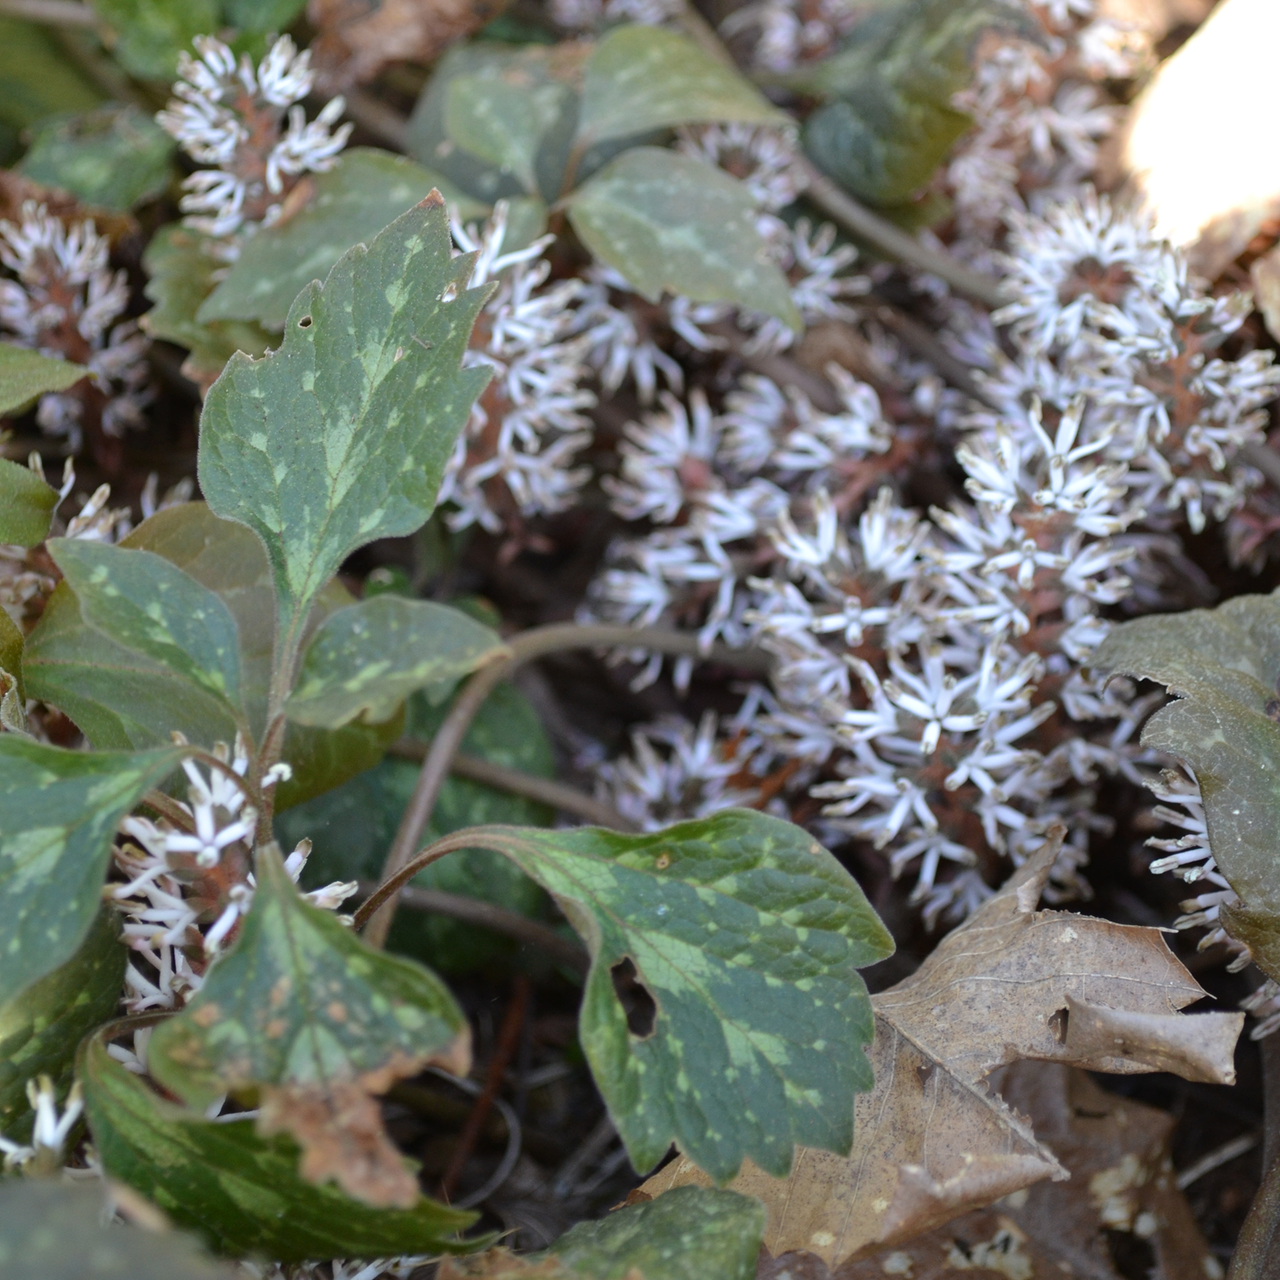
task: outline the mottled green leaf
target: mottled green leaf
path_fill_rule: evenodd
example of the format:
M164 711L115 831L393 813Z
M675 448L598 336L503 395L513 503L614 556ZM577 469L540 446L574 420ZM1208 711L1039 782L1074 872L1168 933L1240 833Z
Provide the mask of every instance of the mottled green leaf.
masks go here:
M446 987L424 967L370 948L332 913L308 904L292 883L275 846L267 846L254 859L257 882L253 904L235 944L209 971L200 990L180 1014L158 1027L149 1042L148 1065L153 1076L176 1095L201 1107L228 1091L256 1090L259 1100L259 1133L289 1132L303 1149L301 1174L314 1183L335 1179L347 1193L375 1205L409 1208L419 1195L416 1181L385 1133L374 1095L432 1062L464 1076L470 1067L470 1027Z
M177 144L151 117L132 105L112 105L88 113L49 120L36 131L19 170L31 180L67 191L85 204L116 211L126 211L141 201L163 193L171 176L170 162Z
M589 44L566 41L554 46L509 45L483 39L454 47L439 61L410 119L407 153L486 206L534 190L549 202L558 198L576 124L576 92L562 101L563 111L554 121L544 113L545 130L537 131L521 121L521 140L517 143L491 136L492 126L473 119L462 98L454 98L452 86L462 79L479 89L512 81L545 95L544 108L556 97L555 85L576 89ZM537 188L524 185L511 165L518 153L529 159ZM495 116L498 104L481 102L479 115ZM450 106L454 123L467 138L466 144L450 132ZM471 143L483 147L480 153L470 149ZM511 95L498 90L504 102Z
M377 880L401 818L416 785L421 766L415 761L390 756L339 787L277 816L274 832L285 850L307 836L314 846L303 875L306 887L315 888L334 880ZM555 777L555 753L532 705L512 684L502 684L486 699L464 739L461 751L540 777ZM517 945L503 935L431 912L399 911L388 940L389 950L414 957L447 974L465 974L483 965L511 961ZM415 886L465 895L537 918L545 912L546 895L510 861L489 849L462 850L425 868L411 881ZM422 838L425 843L465 827L496 823L545 826L551 823L553 811L530 800L454 775L446 780ZM449 707L428 708L420 694L408 704L405 735L426 745Z
M183 754L175 748L144 753L90 753L47 746L12 734L0 734L0 918L6 923L0 945L0 990L10 999L71 959L87 934L99 905L111 841L117 825L149 787L157 784L176 768Z
M106 1225L109 1210L105 1190L100 1184L80 1185L53 1179L9 1179L0 1184L0 1272L9 1280L238 1280L234 1268L209 1258L194 1240L174 1231L157 1232L118 1222Z
M981 35L992 27L1025 39L1043 40L1040 26L1024 6L1009 0L905 0L870 12L846 38L840 52L789 78L794 90L829 100L808 116L803 131L804 148L819 167L852 193L875 204L890 205L907 201L925 185L957 139L971 126L971 119L952 105L954 95L971 82L973 49Z
M625 1280L636 1272L646 1280L751 1280L755 1276L765 1224L764 1206L757 1200L734 1192L683 1186L645 1203L620 1209L597 1221L581 1222L554 1243L549 1252L573 1271L592 1280Z
M54 591L35 630L28 636L24 656L24 674L28 695L56 706L75 722L96 750L143 749L167 743L174 729L202 747L233 740L236 726L229 705L142 653L113 642L83 619L78 598L65 581Z
M238 350L255 357L261 356L276 338L255 323L240 321L197 321L196 313L218 283L213 279L227 268L217 256L214 241L176 222L161 227L152 238L142 258L149 277L144 293L155 305L141 319L141 325L152 337L172 342L190 350L182 371L204 390L215 380L232 354Z
M47 534L59 495L32 471L6 459L0 459L0 543L30 547L42 542Z
M396 1056L419 1062L465 1056L466 1021L446 988L422 966L370 949L333 913L307 904L291 881L276 850L269 847L258 857L255 897L236 944L210 970L200 990L180 1014L158 1027L151 1038L148 1066L156 1079L186 1101L203 1106L229 1089L294 1084L323 1087L379 1074Z
M7 673L14 682L14 691L21 700L26 698L23 674L23 659L24 639L23 634L4 609L0 607L0 673Z
M362 715L371 722L385 721L417 689L462 677L507 652L499 636L460 611L443 605L384 594L331 614L314 634L303 658L299 675L285 709L291 721L334 729Z
M297 1174L298 1147L284 1135L265 1139L254 1132L254 1120L214 1122L163 1100L143 1082L110 1058L101 1037L95 1036L82 1047L77 1072L85 1092L86 1110L96 1150L108 1174L128 1184L162 1208L176 1224L197 1230L214 1247L232 1254L254 1254L287 1263L319 1258L370 1258L450 1251L459 1247L453 1237L476 1217L421 1198L408 1210L373 1209L332 1187L309 1184Z
M0 341L0 414L8 414L25 407L45 392L65 390L90 373L86 366L48 357L4 341ZM0 521L6 520L8 513L9 493L0 487ZM3 535L4 525L0 523L0 541L15 541ZM6 463L6 476L8 467L16 464Z
M190 50L195 36L217 32L221 25L217 0L89 0L91 6L112 32L114 39L113 55L131 75L144 79L172 80L176 72L180 53Z
M657 26L633 25L616 28L602 39L587 63L578 130L580 145L685 124L723 122L779 126L790 125L790 118L764 98L754 86L731 67L701 50L689 37Z
M484 826L454 838L502 852L554 896L593 956L580 1013L580 1042L635 1168L651 1169L674 1141L692 1161L720 1182L735 1176L745 1156L779 1178L790 1170L794 1143L847 1154L852 1143L853 1095L872 1087L871 1070L864 1051L873 1034L871 1006L857 969L892 954L892 940L849 874L800 827L748 810L730 810L648 834L626 835L593 828L551 831ZM630 1014L618 992L631 987L640 995Z
M1242 900L1241 908L1224 909L1234 932L1250 945L1260 966L1280 981L1280 799L1280 592L1265 596L1239 596L1212 610L1203 609L1136 619L1114 628L1089 663L1100 674L1126 674L1162 682L1179 699L1156 713L1144 728L1143 743L1182 759L1194 769L1203 796L1210 847L1220 870Z
M54 539L49 545L50 552L78 600L83 620L118 645L151 658L190 683L239 709L241 681L238 632L233 614L217 594L153 551L79 539Z
M45 26L8 17L0 17L0 163L11 163L20 151L20 134L27 128L55 114L90 110L100 104L103 95L67 57L59 45L55 33Z
M65 581L55 590L36 629L27 640L24 669L29 675L30 694L64 710L98 749L138 749L168 743L171 729L204 746L232 741L237 725L223 700L182 679L159 662L112 642L85 622L76 596ZM263 730L272 656L275 603L269 566L259 538L243 526L214 516L205 503L188 503L156 513L119 545L151 551L178 567L220 598L234 616L239 639L242 700L253 733ZM276 808L284 808L334 787L376 764L400 727L395 720L383 725L352 724L335 731L291 725L286 734L283 758L293 767L293 777L276 787ZM322 594L308 625L352 603L351 595L334 582Z
M287 30L304 9L306 0L221 0L223 18L229 24L246 31L264 33L273 33Z
M14 1140L27 1141L30 1128L30 1108L26 1093L26 1082L46 1074L53 1079L58 1096L66 1096L77 1049L82 1038L114 1015L119 1002L127 954L119 938L118 918L112 908L102 907L82 945L70 960L0 1006L0 1133Z
M656 302L665 290L702 302L723 301L775 316L794 329L802 327L785 275L768 259L766 246L756 228L754 203L745 186L717 167L673 151L650 147L636 147L622 153L571 196L568 215L579 237L594 255L620 272L645 297Z
M513 48L497 45L482 46L489 56L470 55L477 69L445 77L444 127L448 137L460 147L517 178L526 192L539 194L538 159L545 146L558 152L563 161L568 157L567 139L572 136L585 46L571 43L561 46L530 46Z
M207 397L201 425L198 473L203 492L214 513L246 524L262 537L272 567L281 620L283 652L295 652L310 605L348 554L377 538L409 535L424 523L433 508L443 470L474 400L491 376L487 369L461 369L462 357L486 290L465 288L472 264L468 255L453 259L444 203L422 202L382 231L367 249L358 244L335 265L324 285L313 283L293 303L280 350L258 362L235 355Z
M200 306L195 319L201 323L232 320L255 321L272 330L282 329L294 299L312 280L323 280L341 256L355 245L367 242L435 189L440 189L452 210L467 218L482 213L484 208L462 196L440 176L405 158L372 148L357 148L345 153L333 169L308 180L315 183L315 195L301 211L279 225L261 231L245 244L242 253L207 299Z

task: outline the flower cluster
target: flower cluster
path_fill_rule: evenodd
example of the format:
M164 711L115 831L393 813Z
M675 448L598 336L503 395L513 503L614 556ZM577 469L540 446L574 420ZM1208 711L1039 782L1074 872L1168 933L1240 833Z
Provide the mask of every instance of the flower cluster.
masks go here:
M227 237L277 220L288 196L303 174L331 169L352 128L350 122L334 129L344 110L344 99L335 96L309 124L300 103L314 83L309 51L298 52L288 35L278 38L256 68L247 55L239 56L213 36L200 36L194 42L199 58L183 53L173 99L156 120L202 168L185 179L181 205L189 225L214 237Z
M465 228L455 220L452 233L460 251L477 253L470 286L497 280L499 287L478 318L465 364L492 368L494 378L476 403L446 470L439 500L456 505L449 522L455 529L477 524L491 533L505 533L509 555L530 544L523 523L534 515L554 513L571 505L591 472L574 464L575 458L591 441L590 419L582 412L595 403L595 396L581 385L587 376L586 352L590 340L581 333L578 306L586 287L576 278L547 284L551 266L541 255L555 237L547 236L507 250L508 202L500 201L483 228Z
M141 426L142 411L151 398L146 355L149 343L132 320L120 320L128 305L129 294L124 271L113 271L109 264L109 245L90 219L66 225L40 204L25 202L19 223L0 219L0 262L13 276L0 279L0 328L10 335L3 340L88 367L92 375L66 392L44 394L40 400L36 417L44 432L65 438L68 452L77 453L87 435L101 461L110 461L113 450L107 441L121 437L127 428Z
M124 880L109 887L108 896L123 916L123 936L132 953L126 971L126 1007L134 1013L153 1008L180 1007L199 988L206 965L234 936L252 903L255 881L250 869L258 818L237 778L245 775L249 757L239 741L233 751L218 743L209 762L184 761L188 797L157 819L133 815L122 820L114 864ZM355 882L337 882L303 896L316 905L334 910L357 890ZM285 860L286 871L296 882L305 865L311 845L304 840ZM288 765L277 764L263 778L265 788L289 777Z
M975 128L955 147L940 184L954 206L957 234L950 250L982 267L993 267L992 255L1010 211L1044 212L1050 205L1070 197L1097 166L1099 144L1113 129L1119 113L1107 102L1100 81L1130 79L1147 64L1151 53L1141 32L1095 14L1095 0L1028 0L1027 11L1037 30L1035 39L1006 39L977 62L973 83L955 98L954 105L974 118Z

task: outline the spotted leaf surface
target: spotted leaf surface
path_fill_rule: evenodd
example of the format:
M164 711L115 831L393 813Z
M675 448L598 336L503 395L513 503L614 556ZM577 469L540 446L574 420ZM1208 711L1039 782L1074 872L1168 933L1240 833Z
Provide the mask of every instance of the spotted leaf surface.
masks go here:
M702 302L722 301L773 315L795 329L802 327L785 276L767 257L765 245L756 228L754 202L744 185L715 166L667 149L644 146L626 150L576 191L569 202L569 216L575 230L594 255L624 275L637 291L655 303L666 290Z
M315 193L304 208L277 226L264 228L246 243L240 256L199 308L196 318L200 325L252 320L279 332L298 293L312 281L324 278L343 254L355 244L370 242L388 225L437 187L458 215L469 218L483 213L483 206L463 196L437 174L406 158L373 148L355 148L345 152L331 171L309 178Z
M375 1209L351 1198L336 1187L311 1185L297 1173L299 1148L286 1136L263 1137L256 1133L253 1120L216 1122L166 1101L110 1057L101 1034L83 1044L77 1066L95 1147L108 1175L131 1186L166 1212L174 1223L198 1231L214 1248L236 1255L254 1254L288 1263L318 1258L377 1258L391 1255L446 1252L460 1248L454 1236L476 1217L419 1196L409 1209Z
M719 1280L750 1280L755 1274L764 1227L764 1210L759 1201L731 1192L697 1188L681 1188L649 1202L621 1209L600 1220L579 1223L555 1243L549 1252L578 1274L604 1280L624 1280L634 1270L655 1280L701 1280L714 1275Z
M128 548L82 539L57 539L50 543L50 551L78 599L82 616L89 625L117 644L153 659L186 681L239 710L241 691L239 640L235 618L217 594L158 554L139 548Z
M685 35L653 26L633 25L619 27L605 36L587 63L578 131L579 142L595 142L683 124L721 122L767 125L789 124L789 119L733 68L708 55Z
M0 1189L0 1272L14 1280L237 1280L237 1270L228 1264L211 1259L192 1238L173 1231L153 1231L129 1224L103 1221L113 1216L100 1184L83 1186L52 1179L7 1179Z
M285 650L298 641L308 607L351 550L379 538L408 535L424 523L433 509L443 469L474 399L490 377L488 370L459 367L471 329L486 292L466 289L472 259L452 258L444 202L430 197L395 220L367 246L357 245L343 255L324 282L305 287L290 309L281 347L259 361L235 354L209 393L202 418L198 470L202 491L215 514L247 524L267 548L277 593Z
M892 953L892 939L849 874L800 827L753 811L731 810L649 834L625 835L594 828L559 831L481 826L459 834L468 847L497 848L552 894L589 947L593 959L580 1012L580 1040L634 1166L644 1171L658 1162L672 1142L712 1177L723 1182L737 1172L745 1156L780 1177L788 1171L797 1142L846 1153L852 1144L853 1096L873 1084L865 1049L873 1034L870 1001L857 970Z
M11 998L73 957L97 915L112 836L118 823L149 787L157 784L178 766L182 753L176 748L140 753L91 753L51 747L11 734L0 734L0 959L0 992Z
M65 390L89 374L90 370L82 365L45 356L7 342L0 342L0 414L10 413L25 406L42 393ZM24 467L7 462L0 472L7 476L10 467L23 472L34 480L38 479ZM0 487L0 495L6 491Z
M52 1077L59 1096L65 1095L80 1039L114 1015L118 1005L127 955L119 937L118 915L110 906L103 906L81 946L68 962L52 972L12 999L0 1004L0 1132L12 1139L27 1141L31 1113L26 1091L26 1082L43 1074Z
M1108 674L1122 673L1162 682L1178 699L1151 717L1143 734L1143 743L1178 757L1193 768L1203 796L1210 846L1218 866L1242 900L1240 907L1222 909L1234 933L1250 945L1259 963L1272 977L1280 978L1280 883L1276 876L1280 847L1280 593L1233 598L1217 608L1137 619L1115 627L1090 661L1095 670Z
M374 723L386 720L416 689L456 679L507 652L497 634L456 608L385 594L332 613L319 627L304 656L300 674L285 710L294 722L336 728L362 715Z
M303 1172L313 1182L334 1177L347 1192L371 1203L407 1207L417 1198L417 1183L387 1139L371 1096L433 1061L463 1075L469 1066L469 1030L447 988L417 963L371 950L334 915L305 902L291 881L274 846L258 852L256 896L237 943L210 971L201 989L180 1015L156 1028L147 1059L154 1078L187 1101L200 1106L229 1090L257 1089L261 1098L259 1130L292 1132L304 1149Z

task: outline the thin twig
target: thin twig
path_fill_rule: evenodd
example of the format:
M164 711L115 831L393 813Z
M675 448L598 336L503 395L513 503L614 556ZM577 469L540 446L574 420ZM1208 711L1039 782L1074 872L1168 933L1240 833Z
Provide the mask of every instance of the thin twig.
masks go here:
M49 25L61 26L94 27L98 25L98 17L88 5L72 0L0 0L0 16L20 18Z
M517 1047L528 1004L531 983L525 974L519 972L514 978L512 996L505 1013L486 1072L483 1087L462 1130L441 1183L441 1198L447 1203L452 1200L465 1165L481 1135L499 1089L507 1066Z
M1200 1178L1246 1153L1258 1145L1261 1135L1256 1131L1241 1135L1221 1145L1208 1153L1183 1171L1177 1174L1175 1184L1179 1191L1184 1191Z
M520 665L553 652L575 649L620 647L725 662L762 673L768 670L767 655L758 650L737 650L715 644L705 653L696 635L656 629L609 625L579 625L567 623L535 628L511 639L509 658L488 665L469 679L435 736L381 873L384 886L414 856L452 762L476 713L490 693ZM382 948L394 916L396 899L392 898L370 920L363 936L371 946Z
M450 770L453 774L546 804L589 823L621 831L635 831L635 825L611 806L562 783L496 764L476 756L460 753L454 757ZM410 739L400 739L387 749L389 755L422 762L429 752L426 744Z
M797 154L795 161L807 184L805 194L845 230L891 258L938 276L958 292L969 296L991 308L997 308L1004 301L997 280L967 267L949 255L932 249L860 203L841 188L805 156Z
M564 937L548 926L514 911L464 895L406 885L400 890L399 899L402 905L410 909L430 912L484 927L520 942L537 948L559 963L580 972L586 971L589 961L586 951L572 939ZM362 881L358 883L362 895L371 895L378 887L373 881Z
M400 113L368 92L352 88L344 93L346 115L363 129L398 151L406 151L409 135L408 120Z

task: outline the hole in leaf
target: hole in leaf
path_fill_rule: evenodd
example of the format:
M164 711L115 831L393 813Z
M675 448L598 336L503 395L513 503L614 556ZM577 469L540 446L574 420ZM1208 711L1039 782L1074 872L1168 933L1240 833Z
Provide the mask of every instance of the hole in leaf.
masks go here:
M1059 1044L1065 1044L1068 1032L1069 1016L1069 1009L1063 1007L1054 1012L1048 1019L1049 1027Z
M298 328L305 329L310 328L313 322L311 315L304 315L298 322Z
M636 967L630 957L625 957L610 968L610 974L616 995L625 1012L630 1033L639 1038L646 1038L653 1033L656 1021L657 1006L654 998L638 977Z

